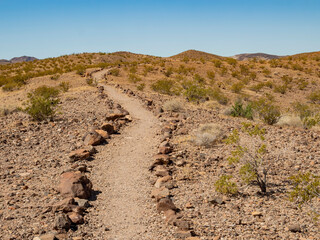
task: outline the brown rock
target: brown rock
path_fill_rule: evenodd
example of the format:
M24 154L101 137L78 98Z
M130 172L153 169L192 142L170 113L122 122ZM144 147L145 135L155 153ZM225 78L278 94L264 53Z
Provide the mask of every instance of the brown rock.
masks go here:
M162 146L164 147L159 147L159 154L167 154L171 153L173 149L171 148L173 147L168 147Z
M297 233L295 232L301 232L302 230L301 231L301 226L298 224L293 224L288 227L289 231Z
M177 215L175 211L170 209L164 212L165 220L166 223L172 225L174 225L177 220Z
M90 197L92 188L92 184L90 180L82 173L79 171L75 172L67 172L62 174L60 178L60 184L58 188L59 192L64 195L66 196L77 197L86 199Z
M68 217L64 214L60 214L55 217L55 223L54 228L58 230L62 230L63 229L68 230L70 228L71 224L71 222Z
M190 237L186 238L186 240L200 240L200 238L198 237Z
M115 133L115 129L113 125L114 124L108 123L104 123L101 127L101 129L105 131L109 134L111 134Z
M122 113L111 113L113 114L109 114L106 118L107 121L115 121L117 119L122 118L126 115Z
M84 144L87 145L95 146L101 144L103 141L104 140L103 137L96 132L91 132L88 134L87 135L84 140Z
M170 175L169 171L162 165L158 165L155 169L155 175L161 177L167 176Z
M63 211L63 209L70 205L74 205L75 203L74 198L70 197L69 197L65 199L60 201L52 206L52 211L55 212L59 211Z
M169 194L170 194L168 189L164 187L160 187L162 188L157 188L152 191L151 196L151 197L156 199L157 201L163 198L165 198L169 196Z
M85 160L89 158L90 156L90 152L88 150L84 149L79 149L75 150L71 152L70 151L69 157L71 161Z
M174 204L171 199L167 198L163 198L159 200L157 204L157 210L159 213L164 212L170 210L175 210L173 211L177 210L176 206Z
M192 236L191 232L189 231L183 231L179 230L175 233L175 237L179 239L184 239Z
M190 223L187 221L179 219L179 220L176 221L174 225L180 230L185 231L189 230L190 228Z
M83 216L82 216L78 213L74 212L70 212L69 214L68 212L68 216L72 223L79 224L85 223L84 222Z
M169 176L165 176L158 179L157 180L154 186L157 188L159 188L163 186L164 184L165 183L173 179L172 178L172 177L168 175Z
M107 131L101 130L95 130L95 132L96 132L105 139L108 139L109 137L109 135Z

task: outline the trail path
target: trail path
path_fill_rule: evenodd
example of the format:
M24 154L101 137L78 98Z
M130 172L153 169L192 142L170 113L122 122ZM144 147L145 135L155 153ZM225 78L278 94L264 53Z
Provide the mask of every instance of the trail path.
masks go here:
M154 204L150 198L151 185L148 176L150 176L148 169L152 161L152 156L156 153L160 138L157 134L159 127L159 121L150 111L146 110L138 100L121 93L112 86L103 85L108 96L116 102L122 105L130 114L134 119L131 125L125 128L120 135L113 135L111 143L98 149L99 153L96 156L92 178L93 184L95 189L101 191L94 204L96 208L88 214L89 220L94 226L96 239L103 239L126 240L137 239L167 239L164 235L166 230L162 228L161 218L156 213ZM104 73L99 72L93 76L99 80Z

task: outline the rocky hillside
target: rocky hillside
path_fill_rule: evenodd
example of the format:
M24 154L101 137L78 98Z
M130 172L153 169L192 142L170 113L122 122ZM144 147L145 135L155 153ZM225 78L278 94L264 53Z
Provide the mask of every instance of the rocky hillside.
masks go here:
M253 58L266 60L277 59L281 57L282 56L273 55L262 53L253 53L249 54L239 54L232 57L234 58L241 61L246 60L252 59Z

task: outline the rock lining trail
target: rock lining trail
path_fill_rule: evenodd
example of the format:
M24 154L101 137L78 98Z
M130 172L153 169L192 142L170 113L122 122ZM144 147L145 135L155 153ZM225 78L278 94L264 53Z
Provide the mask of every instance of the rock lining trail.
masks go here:
M94 189L102 192L97 195L97 200L93 202L94 209L88 213L89 227L97 228L93 231L95 239L114 239L118 240L141 239L166 239L165 232L169 231L164 229L163 223L155 211L155 205L150 198L151 184L150 184L148 168L152 161L152 156L157 153L157 147L161 141L160 137L157 133L160 127L160 123L156 117L149 111L144 108L139 100L127 96L111 86L103 85L104 88L109 97L128 111L133 119L132 123L122 131L121 135L115 135L108 145L98 147L99 154L97 154L92 174L92 180ZM99 78L104 74L98 71L97 75Z

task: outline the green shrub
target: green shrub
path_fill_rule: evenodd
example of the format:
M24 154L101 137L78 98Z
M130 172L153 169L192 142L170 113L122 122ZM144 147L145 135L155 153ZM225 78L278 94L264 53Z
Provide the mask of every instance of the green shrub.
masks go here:
M60 74L55 74L51 76L50 79L53 80L58 80L60 78Z
M164 72L164 74L166 77L170 77L173 73L173 69L174 68L170 67Z
M220 193L230 195L234 195L238 193L238 188L236 183L231 181L232 176L230 175L223 175L214 183L215 189L216 191Z
M77 74L81 76L85 76L84 75L86 71L86 67L82 65L80 65L75 68Z
M210 79L212 82L215 78L215 73L212 71L207 71L207 75L208 79Z
M257 92L259 92L265 85L265 84L261 82L259 83L258 83L250 87L251 90Z
M205 83L205 79L198 74L195 74L194 77L195 82L199 83L200 84L204 84Z
M304 118L303 120L303 124L305 128L310 128L319 124L320 124L320 114L318 113L314 114L313 114Z
M244 87L244 84L241 82L236 82L238 83L234 83L231 87L231 91L235 93L240 93Z
M222 62L219 60L213 60L214 65L216 68L220 68L222 66Z
M136 75L131 73L132 74L129 74L128 80L133 83L136 83L142 81L142 79Z
M259 100L254 102L253 105L253 107L257 112L262 120L267 124L272 125L278 122L281 116L281 113L279 107L273 104L272 101L266 98L260 98Z
M70 83L68 82L63 81L63 82L60 83L59 86L62 90L63 92L67 92L68 91L70 87Z
M145 83L140 83L142 84L137 85L137 90L142 91L143 91L145 87Z
M293 110L296 114L297 113L301 120L305 119L307 117L311 116L312 112L310 108L307 104L303 104L299 102L294 102L292 105Z
M231 115L231 116L236 117L241 117L246 118L252 120L253 118L253 112L252 105L250 103L248 104L244 107L242 102L243 101L239 100L235 102L236 103L232 106Z
M287 90L287 85L285 84L281 85L275 85L274 88L274 92L278 93L285 94Z
M55 116L56 112L56 107L59 102L60 101L58 97L59 93L58 89L51 87L43 86L36 89L32 92L28 94L28 99L26 103L26 108L23 110L26 112L35 120L38 121L47 120L45 119L51 118L51 119Z
M319 103L320 101L320 90L316 90L314 91L310 94L309 95L307 98L314 103Z
M162 79L164 80L159 80L152 84L151 87L153 90L162 94L172 95L173 93L174 82L172 80Z
M184 94L189 101L195 102L208 100L207 94L207 90L201 86L198 85L191 82L185 82L183 86L185 90Z
M220 104L225 105L227 104L229 100L228 99L222 92L218 87L214 88L209 88L208 91L208 96L214 100L218 101Z
M113 76L119 76L120 74L120 70L118 68L114 68L114 69L109 70L109 74Z
M314 175L309 172L305 173L300 173L289 178L290 179L293 186L293 190L289 192L289 198L291 201L295 201L299 203L300 205L304 203L309 201L315 197L319 197L320 195L320 176L318 176Z

